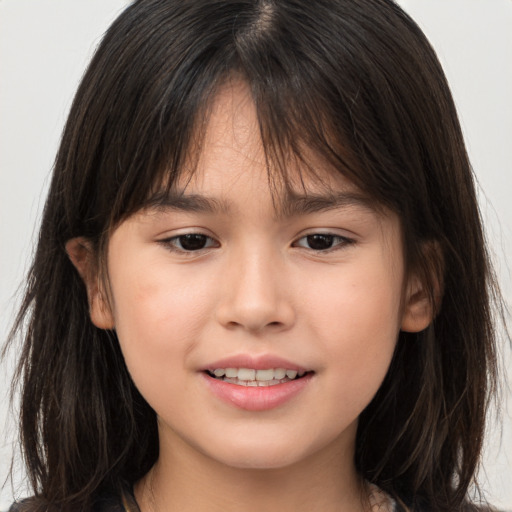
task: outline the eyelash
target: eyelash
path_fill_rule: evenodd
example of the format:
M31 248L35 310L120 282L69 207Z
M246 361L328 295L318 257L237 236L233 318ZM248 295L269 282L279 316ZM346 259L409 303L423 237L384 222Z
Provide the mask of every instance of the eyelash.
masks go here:
M326 232L321 232L317 233L313 233L303 236L296 241L293 245L297 247L302 247L313 251L322 254L329 253L346 247L355 243L355 240L339 235L334 234ZM315 249L311 247L304 247L298 243L303 240L307 240L311 245L312 239L315 237L327 239L330 239L333 244L332 246L325 249Z
M201 233L195 233L186 233L176 236L159 241L165 247L171 250L171 251L183 254L191 254L212 248L215 248L219 246L219 243L215 241L212 237ZM187 249L183 247L184 240L188 238L190 242L194 236L204 240L209 245L195 249ZM178 245L178 244L182 246L180 247Z
M293 242L292 247L300 247L314 252L320 254L325 254L339 250L355 243L355 240L342 236L326 232L306 234ZM220 244L216 240L209 236L201 233L185 233L180 235L165 239L158 242L171 251L186 255L189 255L213 248L218 248ZM331 246L324 249L316 249L312 247L308 247L301 245L301 241L307 241L308 245L312 243L314 238L318 240L331 241ZM187 237L190 242L195 236L199 241L205 242L205 246L194 249L188 249L182 246Z

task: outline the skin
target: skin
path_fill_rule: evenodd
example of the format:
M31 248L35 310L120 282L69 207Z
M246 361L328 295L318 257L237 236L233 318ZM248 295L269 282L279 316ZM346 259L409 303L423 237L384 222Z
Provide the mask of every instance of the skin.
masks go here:
M353 460L358 416L375 395L389 367L399 330L419 331L428 325L432 314L418 279L405 275L400 223L395 214L373 208L354 186L342 176L319 164L317 171L321 179L304 176L304 187L294 185L294 195L321 196L327 202L335 194L344 194L344 200L327 208L305 212L297 209L281 189L277 203L291 208L275 208L269 188L264 153L258 131L255 108L246 84L234 80L223 87L214 99L197 169L177 186L181 193L215 200L215 208L197 212L168 205L143 209L119 225L111 235L108 250L109 291L102 290L93 269L93 256L85 239L72 239L66 249L87 285L92 320L98 327L116 330L127 365L137 387L159 416L160 457L152 470L134 489L142 511L245 511L280 510L337 512L368 510L367 492L356 472ZM203 368L218 359L242 354L279 356L313 372L310 381L295 397L278 407L263 411L247 411L218 399L205 384ZM187 252L179 246L187 232L206 235L203 249ZM319 241L330 247L326 250L313 249L306 235L327 234Z

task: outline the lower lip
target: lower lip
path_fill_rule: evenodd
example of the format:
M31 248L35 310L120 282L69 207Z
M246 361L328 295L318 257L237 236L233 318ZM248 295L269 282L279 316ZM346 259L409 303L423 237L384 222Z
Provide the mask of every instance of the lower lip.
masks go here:
M305 388L311 381L313 374L309 373L298 379L271 386L265 386L257 387L238 385L226 382L222 380L211 377L207 374L203 373L204 378L211 391L220 399L236 407L249 411L263 411L273 409L283 405L291 400Z

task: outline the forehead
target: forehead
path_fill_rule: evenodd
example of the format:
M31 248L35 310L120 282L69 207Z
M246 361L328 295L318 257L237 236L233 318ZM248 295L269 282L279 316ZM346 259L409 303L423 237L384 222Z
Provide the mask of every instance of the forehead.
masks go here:
M231 77L219 90L212 100L202 124L202 131L198 131L183 168L173 183L157 191L147 203L154 205L169 206L173 204L195 209L230 210L229 197L246 194L252 196L269 197L278 216L345 205L358 206L375 210L377 205L350 181L321 154L301 143L300 150L287 148L274 141L264 142L256 108L250 89L245 81Z

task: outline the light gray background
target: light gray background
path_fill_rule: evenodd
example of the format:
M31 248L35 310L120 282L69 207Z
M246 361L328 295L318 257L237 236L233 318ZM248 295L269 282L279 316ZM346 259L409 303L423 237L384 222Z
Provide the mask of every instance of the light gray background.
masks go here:
M64 121L78 82L104 30L128 2L124 0L0 0L0 344L5 339L16 303L16 291L29 261L51 167ZM512 242L512 0L400 0L400 4L416 19L435 47L447 73L461 117L471 159L481 187L481 206L494 254L499 277L508 305L512 304L511 262ZM506 389L501 403L502 417L490 430L481 478L484 490L494 504L512 510L512 394ZM16 423L8 413L6 392L13 362L9 359L0 368L0 487L7 475L16 433ZM0 510L6 508L14 495L23 496L22 471L17 470L14 487L8 484L0 491ZM504 350L505 365L511 367L510 352Z

